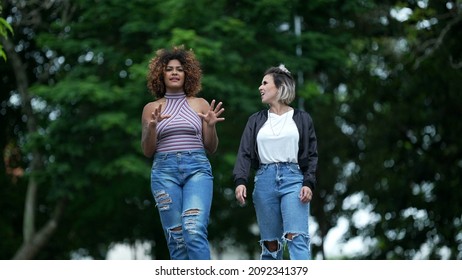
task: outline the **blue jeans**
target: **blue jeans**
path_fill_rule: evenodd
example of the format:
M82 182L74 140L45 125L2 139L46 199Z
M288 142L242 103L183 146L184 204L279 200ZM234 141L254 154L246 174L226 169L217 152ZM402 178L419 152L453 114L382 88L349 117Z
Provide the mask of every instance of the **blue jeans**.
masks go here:
M298 260L304 260L311 259L310 240L308 228L309 210L309 203L301 203L299 196L303 181L303 176L297 163L275 163L261 165L257 171L255 177L255 185L253 193L253 202L255 207L258 225L260 230L262 252L260 258L264 260L276 259L281 260L283 257L283 249L286 244L291 259ZM271 252L266 244L264 244L270 241L277 241L277 249ZM292 238L288 238L289 233Z
M210 260L210 252L207 229L213 194L213 177L210 163L204 150L193 150L195 151L155 153L151 174L151 189L159 212L162 225L169 250L171 259L180 260Z

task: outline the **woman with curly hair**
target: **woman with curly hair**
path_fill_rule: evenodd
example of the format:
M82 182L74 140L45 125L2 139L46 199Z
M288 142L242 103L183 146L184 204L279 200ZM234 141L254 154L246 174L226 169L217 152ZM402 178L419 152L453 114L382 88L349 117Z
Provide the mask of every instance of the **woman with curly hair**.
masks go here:
M202 73L200 65L192 50L186 50L182 45L169 50L163 49L158 50L155 57L151 59L147 76L147 86L156 100L145 105L142 115L142 129L141 146L145 156L153 159L151 174L151 189L158 209L170 254L171 259L185 260L192 259L210 259L210 252L207 229L213 193L213 177L210 163L205 153L213 153L217 150L218 140L215 124L225 119L219 117L224 110L220 101L215 107L215 99L209 104L205 99L196 97L200 90Z

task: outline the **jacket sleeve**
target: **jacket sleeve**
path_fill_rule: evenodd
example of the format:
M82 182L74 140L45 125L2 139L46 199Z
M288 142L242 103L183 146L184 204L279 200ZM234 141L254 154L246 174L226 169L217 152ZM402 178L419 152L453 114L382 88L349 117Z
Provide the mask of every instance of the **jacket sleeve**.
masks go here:
M255 140L254 137L254 126L253 124L254 122L252 117L248 120L242 135L239 148L236 160L233 171L233 178L235 186L242 185L240 184L247 185L249 173L251 168L251 154L254 147Z
M316 187L316 171L318 164L318 145L315 131L313 121L309 113L298 111L301 113L297 115L298 123L297 125L299 129L300 135L299 152L298 163L303 174L303 185L310 187L313 191Z
M305 148L308 156L304 158L305 164L303 164L305 168L302 169L304 178L303 181L303 185L310 187L313 191L315 189L317 184L316 175L317 166L318 162L317 139L312 119L310 115L306 113L306 117L303 122L304 124L304 150Z

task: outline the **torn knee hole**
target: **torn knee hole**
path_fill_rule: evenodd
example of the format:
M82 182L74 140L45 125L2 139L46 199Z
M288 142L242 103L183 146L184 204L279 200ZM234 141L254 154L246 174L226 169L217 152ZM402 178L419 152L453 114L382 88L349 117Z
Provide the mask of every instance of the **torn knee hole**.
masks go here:
M278 242L276 241L264 241L264 243L265 247L269 250L267 251L274 252L278 250Z
M169 231L174 232L180 232L182 229L182 227L180 226L173 228Z
M199 213L199 209L190 209L186 211L185 210L184 216L194 215L198 215Z
M285 236L287 240L293 240L293 238L294 238L300 234L291 233L287 233L286 236Z
M156 198L161 199L167 197L167 194L164 192L159 192L156 196Z
M159 204L171 203L172 201L170 197L164 192L162 192L156 195L156 200L157 200Z
M166 199L159 200L159 204L163 204L170 203L173 201L169 198L164 198Z

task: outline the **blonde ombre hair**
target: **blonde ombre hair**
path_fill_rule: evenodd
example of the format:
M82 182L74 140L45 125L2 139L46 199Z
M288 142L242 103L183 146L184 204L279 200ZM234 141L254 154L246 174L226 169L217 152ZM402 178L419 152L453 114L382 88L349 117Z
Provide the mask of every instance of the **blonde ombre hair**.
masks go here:
M295 98L295 94L296 87L294 79L291 74L289 70L282 64L277 67L271 67L264 72L264 76L269 75L273 76L274 83L278 91L278 101L288 106Z

